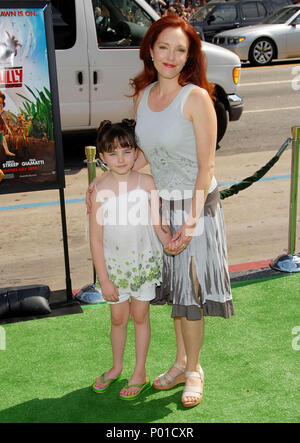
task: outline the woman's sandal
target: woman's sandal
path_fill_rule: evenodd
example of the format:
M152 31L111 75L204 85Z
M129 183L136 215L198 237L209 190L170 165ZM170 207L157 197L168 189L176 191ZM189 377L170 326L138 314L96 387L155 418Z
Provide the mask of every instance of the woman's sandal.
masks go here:
M171 389L176 386L185 382L185 379L184 374L185 368L180 365L176 362L175 362L173 366L177 369L181 371L181 372L182 373L175 377L172 376L167 372L158 376L158 378L160 385L158 386L153 383L153 387L157 390L167 390Z
M197 405L202 401L203 395L204 377L204 373L201 367L199 372L188 372L190 371L185 372L185 377L196 377L200 378L202 384L202 388L200 388L196 386L185 386L184 390L183 391L182 398L181 400L184 407L193 407ZM192 397L196 399L195 401L185 401L183 400L187 397Z
M105 379L105 373L103 373L100 377L100 382L101 384L108 383L108 385L103 388L98 388L96 387L97 379L92 386L93 391L97 393L98 394L104 393L113 383L121 379L121 373L117 378L113 379Z
M130 388L135 387L140 389L136 394L128 395L129 396L124 396L120 394L119 398L123 400L129 401L137 399L143 392L151 387L151 383L149 379L147 378L145 383L143 384L136 384L128 385L128 383L123 387L127 390Z

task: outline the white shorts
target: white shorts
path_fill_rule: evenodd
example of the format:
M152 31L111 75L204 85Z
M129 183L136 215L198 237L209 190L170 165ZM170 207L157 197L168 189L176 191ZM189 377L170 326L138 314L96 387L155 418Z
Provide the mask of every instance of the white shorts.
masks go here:
M133 298L137 300L148 302L154 299L156 295L156 285L152 285L152 286L145 287L141 287L141 289L137 292L131 293L133 292L125 292L120 294L119 297L119 301L115 302L108 302L106 303L111 304L113 305L122 303L130 299L131 298Z

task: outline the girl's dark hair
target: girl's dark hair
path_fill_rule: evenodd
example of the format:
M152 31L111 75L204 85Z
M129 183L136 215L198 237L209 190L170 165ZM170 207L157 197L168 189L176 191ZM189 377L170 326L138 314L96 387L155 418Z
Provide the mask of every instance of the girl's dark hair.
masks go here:
M136 148L138 147L137 140L135 133L135 127L136 121L128 119L123 119L122 122L116 123L112 123L111 121L107 120L102 121L97 131L96 145L98 154L106 152L111 152L115 150L117 145L123 148L129 147Z

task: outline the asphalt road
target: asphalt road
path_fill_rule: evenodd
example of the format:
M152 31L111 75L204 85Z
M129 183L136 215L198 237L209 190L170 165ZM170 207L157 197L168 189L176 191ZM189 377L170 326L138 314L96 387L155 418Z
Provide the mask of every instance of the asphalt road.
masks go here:
M237 153L268 151L276 151L290 135L290 130L292 126L300 126L300 60L298 64L294 62L283 62L272 65L268 67L243 67L242 69L239 93L244 99L244 111L239 121L229 123L227 131L223 139L220 144L221 148L218 152L218 156L229 155Z

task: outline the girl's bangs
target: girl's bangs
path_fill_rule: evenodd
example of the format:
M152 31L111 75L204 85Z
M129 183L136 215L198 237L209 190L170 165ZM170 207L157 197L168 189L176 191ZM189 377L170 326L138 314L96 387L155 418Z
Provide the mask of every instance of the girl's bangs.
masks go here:
M137 141L135 135L134 130L122 126L122 124L114 124L107 128L102 131L98 132L97 139L96 143L97 145L98 152L108 152L110 153L114 151L118 148L128 149L129 148L137 148Z

